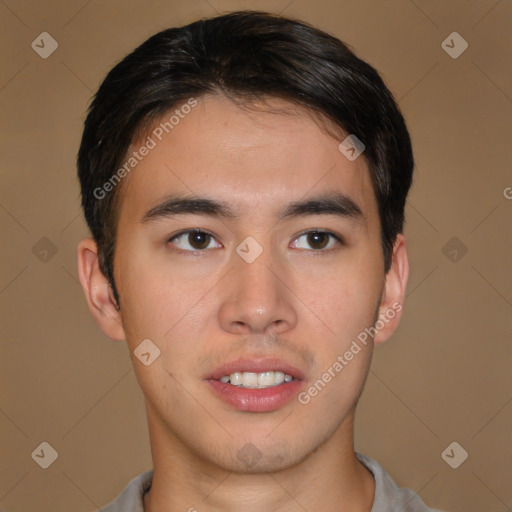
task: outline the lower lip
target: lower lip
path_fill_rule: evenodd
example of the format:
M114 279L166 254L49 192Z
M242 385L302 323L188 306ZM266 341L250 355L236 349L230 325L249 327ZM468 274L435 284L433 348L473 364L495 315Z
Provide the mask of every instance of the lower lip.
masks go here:
M256 388L244 388L226 383L216 380L207 380L216 395L239 411L254 412L268 412L276 410L284 406L293 400L298 394L302 386L302 381L295 380L272 387L260 389Z

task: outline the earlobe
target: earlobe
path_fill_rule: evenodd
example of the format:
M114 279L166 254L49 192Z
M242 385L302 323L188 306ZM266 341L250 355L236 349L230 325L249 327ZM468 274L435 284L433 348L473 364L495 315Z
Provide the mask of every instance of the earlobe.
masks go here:
M401 318L405 296L405 292L409 274L409 265L405 237L403 234L398 234L393 248L392 265L386 276L386 278L383 295L379 309L379 315L375 326L378 331L374 339L375 344L383 343L388 340L398 327Z
M103 333L112 340L120 341L125 339L125 335L119 311L111 288L107 278L101 271L99 266L97 246L93 239L88 238L81 241L78 245L77 255L78 263L78 272L81 285L83 289L90 312Z

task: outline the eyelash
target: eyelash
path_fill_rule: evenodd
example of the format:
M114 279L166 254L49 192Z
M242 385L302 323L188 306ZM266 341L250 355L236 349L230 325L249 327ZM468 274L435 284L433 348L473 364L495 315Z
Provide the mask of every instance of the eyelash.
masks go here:
M342 237L330 231L316 229L312 229L298 234L295 240L311 233L328 235L335 239L339 245L344 245L344 241ZM167 243L170 243L174 240L185 235L196 233L202 233L207 235L212 238L216 238L213 234L203 229L188 229L180 232L174 235L167 240ZM310 249L312 250L300 249L301 250L305 250L312 253L311 256L315 257L337 250L334 248L329 249ZM180 253L184 253L189 254L194 253L201 255L209 250L207 249L203 249L185 250L177 248L175 250Z

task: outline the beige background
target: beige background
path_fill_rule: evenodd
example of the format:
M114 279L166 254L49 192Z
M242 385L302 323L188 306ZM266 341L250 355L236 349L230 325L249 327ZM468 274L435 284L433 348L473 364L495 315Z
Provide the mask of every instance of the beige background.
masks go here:
M508 0L262 1L196 0L192 1L6 0L0 3L0 32L3 60L0 76L0 104L2 115L0 221L2 229L2 265L0 270L1 358L0 432L1 436L0 510L6 512L83 512L95 510L115 497L132 477L152 466L143 403L126 346L103 338L88 313L76 273L76 244L87 232L80 210L75 158L88 101L108 70L128 52L158 30L231 9L256 8L301 18L337 35L379 70L399 102L411 131L417 164L415 182L407 206L407 237L412 268L403 321L395 337L377 350L356 421L356 449L380 461L398 483L417 491L429 505L453 512L499 512L512 510L512 348L512 236L512 169L512 2ZM30 455L44 441L58 451L58 459L46 470L38 466ZM440 455L455 440L469 453L467 461L453 470ZM58 42L58 50L43 60L30 45L45 30ZM470 44L466 51L455 60L440 45L455 30Z

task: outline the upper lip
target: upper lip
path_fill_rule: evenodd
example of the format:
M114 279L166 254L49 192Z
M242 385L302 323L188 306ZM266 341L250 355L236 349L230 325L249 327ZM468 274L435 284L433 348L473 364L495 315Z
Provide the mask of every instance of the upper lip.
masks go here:
M219 380L224 376L230 375L236 372L241 372L262 373L268 371L281 371L289 375L298 380L303 380L304 376L303 372L297 368L287 363L280 359L274 358L267 358L263 359L253 358L241 358L228 363L227 363L219 367L206 377L206 380Z

